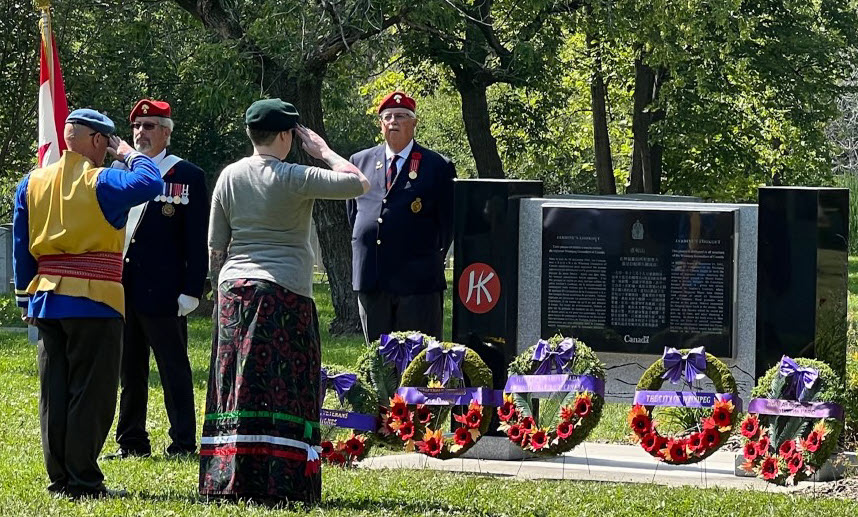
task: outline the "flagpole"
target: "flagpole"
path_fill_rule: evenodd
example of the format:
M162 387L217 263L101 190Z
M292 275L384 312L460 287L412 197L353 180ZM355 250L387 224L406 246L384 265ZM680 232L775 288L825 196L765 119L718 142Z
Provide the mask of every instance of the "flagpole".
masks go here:
M50 13L51 5L51 0L35 0L36 7L42 12L40 23L41 35L41 44L43 45L48 66L49 85L52 96L54 92L53 61L53 54L51 17Z

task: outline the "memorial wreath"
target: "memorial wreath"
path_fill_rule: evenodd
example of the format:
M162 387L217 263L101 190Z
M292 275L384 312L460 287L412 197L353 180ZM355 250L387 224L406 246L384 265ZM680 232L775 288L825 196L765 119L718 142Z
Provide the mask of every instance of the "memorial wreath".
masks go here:
M326 366L321 369L320 396L322 407L320 414L321 442L321 457L324 462L334 465L350 466L364 458L373 442L373 434L378 428L378 397L373 387L363 382L355 373L345 372L333 366ZM352 431L345 432L346 428Z
M501 423L499 430L506 432L509 439L524 449L539 455L555 455L571 450L586 438L599 421L604 403L604 387L605 377L604 366L592 350L585 344L572 338L555 336L547 340L540 340L514 359L509 367L509 378L504 393L503 405L496 410ZM534 398L540 400L536 410L532 404Z
M404 371L417 355L425 349L428 343L433 342L434 338L416 331L404 331L381 335L379 340L374 341L367 349L358 360L357 371L359 378L365 383L374 387L380 404L384 401L389 401L395 394L400 385ZM381 427L377 436L378 444L392 448L401 448L402 442L388 425L389 419L389 405L380 405L375 411L380 415Z
M778 484L794 484L813 475L825 462L836 449L839 436L843 429L843 397L842 382L829 366L822 362L805 358L792 359L784 355L781 362L766 373L752 391L753 400L749 404L747 415L740 425L743 440L744 470L753 473L767 481Z
M703 460L724 444L733 430L740 411L737 387L735 380L725 363L705 351L702 346L689 350L665 349L663 357L646 370L638 383L633 406L628 416L628 421L636 438L647 452L661 461L672 464L689 464ZM693 381L700 380L707 377L714 385L716 392L686 391L659 391L666 379L677 385L683 378L690 388ZM658 431L659 423L666 423L677 432ZM653 407L661 407L658 417L653 416Z
M461 455L473 446L487 430L490 422L492 407L499 404L500 393L492 389L492 373L477 353L470 349L454 343L442 343L433 341L412 361L403 374L400 388L391 399L388 413L382 416L382 434L388 428L406 450L418 452L441 459L453 458ZM452 433L443 433L442 428L446 426L450 415L457 424Z

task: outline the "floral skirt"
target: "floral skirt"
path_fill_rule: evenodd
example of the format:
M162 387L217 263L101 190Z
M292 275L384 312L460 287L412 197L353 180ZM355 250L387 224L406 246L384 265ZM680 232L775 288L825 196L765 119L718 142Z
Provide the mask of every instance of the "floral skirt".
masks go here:
M291 292L274 283L262 280L236 280L222 282L219 287L219 320L217 341L213 346L200 453L199 493L203 495L286 500L317 504L322 496L317 446L320 442L319 419L319 391L321 356L318 318L314 300Z

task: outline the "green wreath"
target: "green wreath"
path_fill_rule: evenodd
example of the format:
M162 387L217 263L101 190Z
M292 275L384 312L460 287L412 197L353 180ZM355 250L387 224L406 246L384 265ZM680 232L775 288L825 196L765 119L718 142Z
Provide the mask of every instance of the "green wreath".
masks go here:
M524 449L538 455L557 455L572 449L582 442L599 422L604 404L603 394L579 390L566 392L555 392L548 398L540 399L538 412L534 413L529 393L504 393L504 405L497 410L501 423L499 430L506 432L509 439ZM562 371L575 376L588 375L605 382L604 366L590 347L577 339L574 343L574 357L563 366ZM541 362L533 360L535 350L539 345L533 345L517 356L508 367L509 377L520 375L534 375ZM566 339L558 334L547 340L551 350L556 351L559 344Z
M674 407L662 407L654 419L652 406L634 404L628 416L628 421L635 437L646 451L656 458L670 464L692 464L707 458L726 442L735 426L739 411L733 401L738 399L738 391L735 379L726 364L711 354L705 353L706 367L703 373L714 385L717 393L730 395L726 400L714 400L712 408ZM637 391L658 391L663 385L667 369L662 358L651 365L643 374L637 385ZM659 423L671 430L659 432ZM685 349L677 351L684 355L693 351Z
M784 415L772 415L749 412L740 427L743 439L743 454L746 461L742 466L743 470L753 473L767 481L778 484L794 484L811 476L820 468L836 449L838 440L845 424L840 417L800 417ZM837 404L842 412L844 397L842 381L827 364L817 360L798 358L793 361L800 367L815 370L819 375L810 387L802 387L800 393L789 378L780 373L780 364L767 371L752 391L754 399L787 400L809 404Z
M349 430L328 424L322 419L320 427L321 435L321 460L334 465L350 466L364 458L373 444L373 433L369 431L361 431ZM373 387L362 381L359 376L355 374L355 383L344 393L342 404L335 389L332 385L330 378L342 374L353 373L334 366L326 365L322 367L327 373L329 380L326 384L322 408L339 412L357 413L377 417L378 405L378 397Z
M387 362L379 350L381 340L379 339L370 344L358 359L356 371L362 382L373 387L376 391L378 400L380 404L390 400L395 394L401 383L401 376L393 362ZM401 448L401 441L387 424L389 420L388 415L389 406L385 404L376 408L374 412L379 414L382 425L375 439L378 445L396 449ZM422 339L424 346L435 340L431 336L415 331L405 331L401 332L390 332L390 336L401 341L418 336Z
M449 425L451 413L449 406L415 405L406 404L402 397L397 394L391 398L390 409L387 415L383 417L382 426L389 426L398 439L401 447L408 451L414 450L442 460L460 456L473 446L488 429L491 418L492 406L482 405L473 401L468 405L466 413L455 409L451 419L462 424L451 434L442 432L443 428ZM466 347L461 366L463 379L450 379L444 387L435 376L427 376L425 372L430 368L426 350L422 351L411 363L402 375L402 387L487 388L492 388L492 373L477 353ZM445 342L439 344L446 350L462 345Z

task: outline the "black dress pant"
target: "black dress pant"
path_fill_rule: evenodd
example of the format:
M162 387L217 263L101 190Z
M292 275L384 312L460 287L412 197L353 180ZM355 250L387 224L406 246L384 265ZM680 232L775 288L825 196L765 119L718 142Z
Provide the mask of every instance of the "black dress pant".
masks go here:
M40 382L40 416L42 445L46 467L51 483L49 490L56 491L67 490L72 493L89 493L104 490L103 475L97 462L114 417L119 373L123 322L121 318L105 318L38 319L37 324L42 338L38 346L38 355Z
M359 313L367 345L379 339L381 334L385 334L395 331L418 331L442 341L443 321L443 292L411 295L398 295L380 291L373 292L358 292Z
M142 453L152 452L146 425L149 379L149 348L153 350L164 393L166 410L170 425L169 435L172 442L168 448L170 452L187 452L196 450L196 415L194 409L192 374L188 354L186 317L160 317L144 315L130 304L126 308L126 319L120 379L121 385L119 416L116 433L116 441L122 449Z

